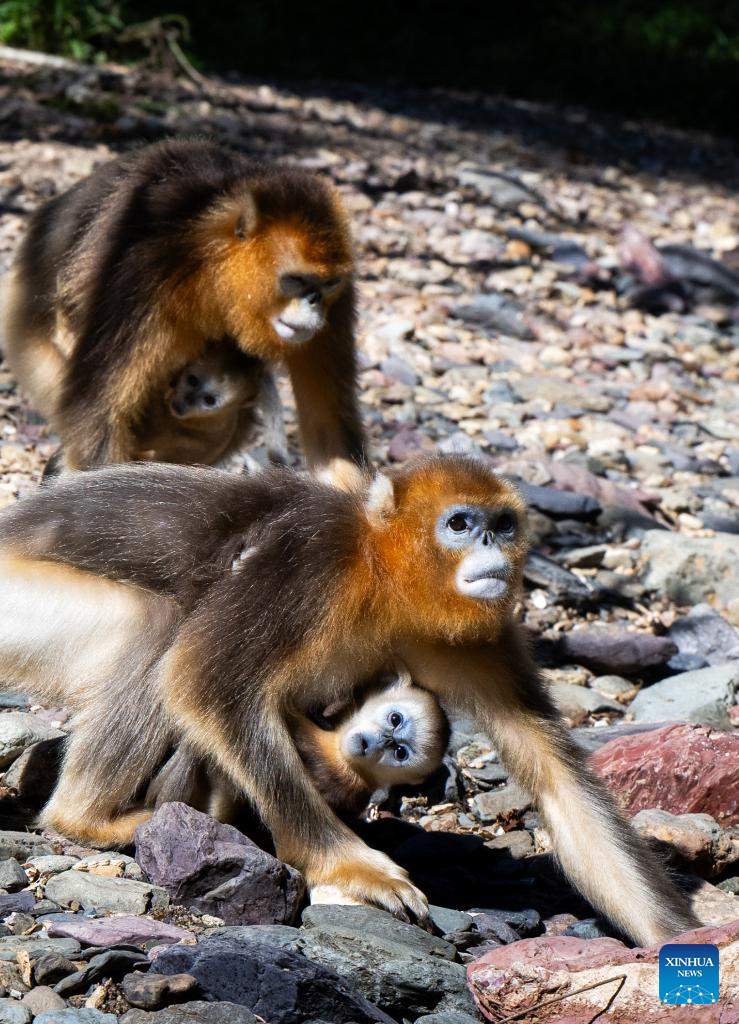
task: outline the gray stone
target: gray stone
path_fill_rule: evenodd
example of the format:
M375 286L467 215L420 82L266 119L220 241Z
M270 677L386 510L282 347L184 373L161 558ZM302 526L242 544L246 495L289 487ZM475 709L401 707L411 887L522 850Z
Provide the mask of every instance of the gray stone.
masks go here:
M49 952L41 956L34 962L33 969L34 983L41 985L53 985L76 972L77 968L67 957L57 952Z
M154 908L163 907L169 905L169 896L164 889L152 884L121 878L110 878L76 870L70 870L52 877L46 884L46 896L63 906L75 900L84 908L102 911L143 914Z
M21 863L25 863L33 856L43 854L53 854L54 850L48 840L41 836L30 833L18 831L0 831L0 859L13 857Z
M160 807L149 821L136 830L136 859L151 880L164 888L175 903L182 904L219 917L229 924L290 923L297 912L304 893L304 880L296 870L262 850L240 832L182 803L169 803Z
M28 879L23 869L16 859L11 857L0 861L0 888L10 892L15 892L25 887L28 883Z
M26 862L37 869L40 875L45 876L49 876L61 873L70 869L78 862L78 858L72 856L54 855L52 854L33 857Z
M42 1013L34 1019L34 1024L117 1024L118 1018L112 1014L105 1013L97 1009L89 1008L74 1008L68 1007L64 1009L46 1011Z
M432 924L441 932L443 936L470 931L473 927L474 922L471 916L464 912L448 908L430 905L429 914Z
M498 293L491 293L472 296L468 302L455 305L451 310L451 316L501 334L525 340L533 340L534 334L525 317L523 307L513 299Z
M60 730L55 728L37 716L24 712L11 712L7 714L0 715L0 769L7 767L27 748L36 743L66 735Z
M23 751L11 765L5 777L5 782L17 791L19 798L28 806L40 808L49 799L57 779L67 737L63 734L33 744Z
M21 1000L22 1005L26 1006L34 1016L36 1016L48 1011L64 1009L66 1004L63 999L48 986L40 985L27 992Z
M129 973L136 968L148 967L148 959L145 953L119 949L112 949L92 957L85 967L64 978L54 986L54 990L60 995L66 998L72 995L84 992L95 982L110 978L118 979Z
M502 788L478 794L472 800L472 810L477 819L484 824L492 823L500 816L526 811L531 805L531 796L515 782L511 782Z
M554 683L549 686L549 691L561 714L577 723L581 721L589 714L606 711L624 713L624 706L599 691L590 689L564 682Z
M377 908L365 906L325 905L317 904L306 907L302 919L304 929L332 929L348 937L359 935L372 937L402 945L414 953L441 957L450 960L456 959L456 951L451 944L411 924L404 922Z
M708 665L724 664L730 661L739 661L739 630L728 622L707 604L699 604L690 610L688 614L676 620L670 628L668 634L678 647L679 654L703 657Z
M412 1016L434 1009L472 1009L472 1003L466 984L465 971L461 964L412 949L400 942L346 929L326 927L307 930L301 940L301 951L312 960L334 970L385 1012L394 1016Z
M273 946L248 941L228 932L211 936L195 946L171 946L157 957L150 970L156 974L188 973L195 976L203 992L214 999L231 1001L245 1006L271 1024L302 1024L309 1021L324 1020L339 1024L392 1023L390 1018L335 972L296 953ZM452 966L437 958L430 958L436 964Z
M587 940L608 937L609 933L602 929L595 918L591 918L574 922L565 929L561 934Z
M705 724L721 729L729 729L732 723L727 710L735 703L739 684L739 663L731 663L673 676L642 690L630 705L630 709L636 721L681 721Z
M15 962L17 953L22 950L28 952L32 959L37 959L47 953L54 952L71 958L80 952L80 944L72 938L49 939L39 938L35 935L25 936L18 936L12 935L0 937L0 960Z
M13 999L7 998L0 998L0 1024L29 1024L32 1018L30 1010L19 1002Z
M692 873L706 877L719 876L739 860L739 833L723 829L711 815L704 813L688 813L676 815L660 809L652 808L640 811L632 818L632 824L639 833L656 843L660 852L680 867L687 867Z
M194 990L198 987L196 979L190 974L163 975L147 974L137 971L125 976L121 983L124 996L133 1007L150 1010L155 1010L170 1002L181 1001L182 997L188 994L194 994Z
M5 708L26 708L32 703L27 695L13 691L0 690L0 707Z
M423 1022L426 1024L479 1024L479 1018L471 1015L462 1011L445 1011L421 1016L416 1019L416 1024Z
M256 1024L257 1018L248 1008L231 1002L215 1002L192 1001L174 1006L155 1012L145 1012L140 1009L130 1010L120 1018L120 1024Z
M669 638L645 633L629 632L625 629L605 628L581 628L562 634L557 640L541 646L549 658L553 657L558 664L573 664L581 665L596 673L621 675L628 676L642 673L645 668L663 665L678 651L675 645Z
M634 687L632 683L620 676L616 675L605 675L596 677L591 679L588 684L590 688L612 698L616 698L633 691Z
M716 533L712 538L693 537L667 531L647 530L642 538L642 552L646 559L643 581L646 586L682 604L694 605L708 600L717 607L726 607L739 596L739 564L736 535Z

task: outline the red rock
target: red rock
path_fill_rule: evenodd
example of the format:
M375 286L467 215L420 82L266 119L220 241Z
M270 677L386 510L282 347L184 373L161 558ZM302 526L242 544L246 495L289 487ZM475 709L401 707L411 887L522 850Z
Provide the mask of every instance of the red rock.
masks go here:
M623 808L631 815L648 808L658 808L676 814L703 812L711 815L722 825L739 824L739 734L719 731L703 725L677 724L650 731L616 739L605 744L591 756L591 766L608 784Z
M492 1021L529 1010L524 1019L531 1024L587 1024L613 1000L606 1018L612 1024L657 1024L668 1021L672 1024L736 1024L739 1019L739 989L735 981L739 974L739 920L723 926L697 929L677 937L672 941L683 943L712 943L719 947L721 960L721 985L718 1004L701 1006L698 1014L695 1007L664 1005L658 999L658 966L660 945L630 949L618 940L607 938L585 940L562 936L532 938L496 948L467 966L467 975L472 994L484 1016ZM607 983L545 1007L534 1008L540 1003L592 985L596 982ZM627 976L623 986L617 991L618 983L610 979Z

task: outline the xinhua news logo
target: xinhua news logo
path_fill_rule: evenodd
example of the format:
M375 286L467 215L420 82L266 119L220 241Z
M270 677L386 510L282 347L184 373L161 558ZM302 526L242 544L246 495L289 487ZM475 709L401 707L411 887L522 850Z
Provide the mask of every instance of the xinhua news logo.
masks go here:
M668 1004L716 1004L719 996L719 952L717 946L710 944L669 944L661 947L659 955L659 995L662 1002Z

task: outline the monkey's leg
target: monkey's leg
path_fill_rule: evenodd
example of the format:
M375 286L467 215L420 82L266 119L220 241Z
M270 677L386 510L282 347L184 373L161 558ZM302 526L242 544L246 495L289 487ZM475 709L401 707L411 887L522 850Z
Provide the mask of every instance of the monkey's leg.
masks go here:
M531 792L552 838L554 850L564 872L590 902L640 944L652 945L700 925L685 898L672 884L659 860L619 813L605 787L588 769L583 753L573 743L555 711L519 636L512 632L495 647L470 648L435 645L403 648L401 653L414 678L427 687L468 707L488 732L515 778Z
M94 705L73 719L71 736L57 785L41 816L41 822L80 842L103 848L123 846L132 843L136 827L152 815L149 809L129 809L136 794L151 776L165 753L170 739L165 730L160 708L154 705L142 706L145 694L132 695L136 702L136 708L128 707L128 697L113 698L105 709Z
M281 708L265 690L240 695L238 709L226 701L203 697L211 691L203 677L203 668L219 657L211 651L197 652L197 645L183 641L171 654L164 678L169 714L183 724L189 742L228 776L234 785L250 799L271 832L280 858L298 868L304 874L314 902L375 904L403 918L411 914L423 921L427 916L427 904L424 895L409 882L407 873L382 853L370 849L339 821L316 789L294 745Z
M288 367L295 398L302 443L308 465L312 468L325 466L334 459L346 459L361 465L366 459L364 441L357 403L353 352L347 353L339 348L332 335L325 332L311 342L296 348L288 358Z
M152 775L172 740L158 699L156 666L163 650L167 648L181 612L166 598L105 579L63 564L24 557L4 550L0 562L0 670L7 681L49 703L67 705L74 713L70 739L59 783L42 815L44 821L82 841L100 845L116 845L129 841L141 816L126 811L141 785Z
M287 465L289 460L287 436L284 421L284 413L275 376L271 369L267 366L262 382L258 405L260 409L263 427L263 436L269 462L276 465Z

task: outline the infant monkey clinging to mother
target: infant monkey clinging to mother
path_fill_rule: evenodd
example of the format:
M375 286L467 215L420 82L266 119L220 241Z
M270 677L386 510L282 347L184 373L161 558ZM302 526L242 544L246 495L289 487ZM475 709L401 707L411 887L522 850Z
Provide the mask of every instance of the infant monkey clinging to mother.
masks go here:
M449 741L449 722L436 697L415 684L405 666L398 662L355 689L350 698L313 713L295 715L291 730L292 739L320 794L339 817L350 822L362 814L375 791L398 785L419 785L440 766ZM151 782L144 802L158 806L169 801L182 801L225 822L233 821L245 800L224 774L215 770L187 744L181 744Z

